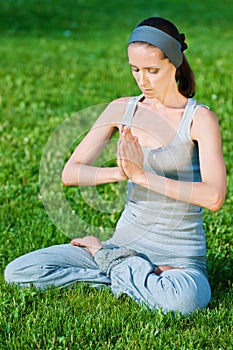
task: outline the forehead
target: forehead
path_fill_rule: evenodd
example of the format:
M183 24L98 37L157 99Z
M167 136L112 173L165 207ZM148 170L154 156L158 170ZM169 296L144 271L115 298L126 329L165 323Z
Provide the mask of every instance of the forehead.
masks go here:
M139 66L151 66L159 64L160 66L164 61L164 57L162 52L159 48L143 43L133 43L129 45L128 49L128 53L129 63L132 65Z

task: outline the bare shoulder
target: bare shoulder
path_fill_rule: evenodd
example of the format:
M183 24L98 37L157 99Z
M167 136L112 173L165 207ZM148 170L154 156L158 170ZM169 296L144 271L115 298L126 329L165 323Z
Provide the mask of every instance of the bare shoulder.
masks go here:
M125 110L126 107L130 99L130 97L122 97L118 98L114 100L109 103L108 108L120 110Z
M197 140L204 134L206 138L210 133L219 133L219 124L218 119L215 113L211 110L206 107L203 106L198 109L193 118L193 120L191 130L192 139Z
M116 99L111 102L113 103L128 103L131 97L127 96L123 97L121 97Z
M130 97L121 97L110 102L106 107L97 120L95 124L103 123L104 122L113 124L111 125L117 127L121 121Z

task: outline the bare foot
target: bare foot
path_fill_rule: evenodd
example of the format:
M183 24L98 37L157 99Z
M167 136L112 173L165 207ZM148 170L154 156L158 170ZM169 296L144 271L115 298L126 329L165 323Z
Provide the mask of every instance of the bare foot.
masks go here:
M85 236L87 237L80 238L76 238L71 241L71 244L75 246L78 246L86 248L87 251L92 255L94 255L98 250L102 248L103 244L102 243L97 237L93 236Z

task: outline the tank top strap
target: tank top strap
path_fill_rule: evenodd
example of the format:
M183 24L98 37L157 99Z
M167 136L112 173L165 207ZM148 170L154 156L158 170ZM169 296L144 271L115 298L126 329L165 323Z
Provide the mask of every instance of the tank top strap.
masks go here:
M189 99L185 110L184 112L183 119L180 130L179 135L180 137L186 135L190 140L191 138L190 131L193 118L196 112L200 107L204 107L209 109L209 107L203 104L198 103L195 99L191 98L192 99Z
M135 111L137 107L137 103L141 100L144 95L142 94L138 96L132 96L128 102L126 109L121 122L120 125L125 125L129 127L131 126L133 116L134 116Z

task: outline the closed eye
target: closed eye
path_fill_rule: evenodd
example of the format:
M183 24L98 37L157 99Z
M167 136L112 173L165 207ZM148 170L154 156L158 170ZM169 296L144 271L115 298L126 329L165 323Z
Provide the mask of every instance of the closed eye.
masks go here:
M159 72L159 68L155 67L143 67L143 69L148 71L148 73L153 74L157 74ZM131 65L131 68L133 72L138 72L141 70L135 66Z
M139 69L137 67L133 66L131 66L132 71L137 72L139 72Z
M148 72L152 74L157 74L159 70L158 68L148 68Z

